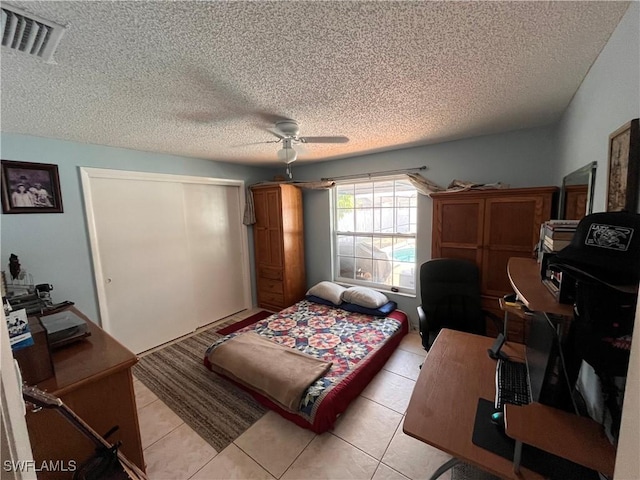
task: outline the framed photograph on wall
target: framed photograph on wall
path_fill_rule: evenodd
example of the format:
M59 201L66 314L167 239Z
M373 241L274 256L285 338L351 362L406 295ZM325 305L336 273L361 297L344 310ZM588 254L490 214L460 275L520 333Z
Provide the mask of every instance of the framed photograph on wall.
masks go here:
M62 213L63 210L58 170L57 165L51 164L24 162L1 160L1 169L2 206L4 214L32 213Z
M640 167L640 150L639 119L633 119L612 133L609 137L609 153L607 199L607 212L625 210L632 212L637 212L637 208Z

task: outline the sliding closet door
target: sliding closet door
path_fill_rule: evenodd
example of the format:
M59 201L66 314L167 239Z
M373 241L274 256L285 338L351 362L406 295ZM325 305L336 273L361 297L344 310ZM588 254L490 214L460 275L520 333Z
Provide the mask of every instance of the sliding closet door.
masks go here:
M133 351L139 353L194 331L199 327L252 306L246 227L242 224L243 184L238 181L96 169L82 169L85 204L91 242L96 282L103 328Z
M201 326L244 309L251 299L245 298L247 261L244 252L242 216L240 209L240 188L232 186L216 185L184 184L185 215L190 261L192 268L192 292L195 297L195 317L197 326Z
M101 301L101 314L104 328L132 351L138 353L190 332L196 328L194 293L191 288L190 258L185 247L188 241L185 223L182 185L173 183L99 178L91 180L92 201L99 259L102 270L101 281L105 296Z

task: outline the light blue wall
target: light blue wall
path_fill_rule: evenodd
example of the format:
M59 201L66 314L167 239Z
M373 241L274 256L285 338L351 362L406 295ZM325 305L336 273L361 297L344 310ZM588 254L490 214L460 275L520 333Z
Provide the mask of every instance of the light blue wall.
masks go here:
M452 179L462 179L479 183L504 182L516 187L555 185L553 164L555 160L554 141L554 131L550 128L537 128L425 146L368 155L342 160L318 163L310 165L294 164L293 174L296 180L317 180L321 178L416 167L426 165L429 169L420 173L440 185L447 186ZM306 190L304 196L306 267L308 286L332 278L331 244L330 191ZM420 195L418 206L419 210L417 261L418 265L431 258L431 224L432 200ZM390 297L416 322L416 306L420 303L417 298L389 293Z
M58 164L64 209L63 214L28 214L2 215L0 257L3 270L7 270L9 255L14 252L20 259L22 266L33 275L35 283L51 283L54 287L52 294L54 301L71 300L92 320L99 321L98 306L86 222L84 212L79 166L242 180L248 185L269 178L265 169L214 162L197 159L85 144L20 135L2 133L0 151L1 159ZM249 232L251 261L253 266L253 244L251 231ZM254 273L252 268L252 282L254 282Z
M604 211L606 204L608 157L608 135L633 118L640 118L640 3L632 1L628 10L590 70L559 123L557 131L559 156L556 168L556 182L560 184L562 176L592 161L598 162L594 200L594 212Z

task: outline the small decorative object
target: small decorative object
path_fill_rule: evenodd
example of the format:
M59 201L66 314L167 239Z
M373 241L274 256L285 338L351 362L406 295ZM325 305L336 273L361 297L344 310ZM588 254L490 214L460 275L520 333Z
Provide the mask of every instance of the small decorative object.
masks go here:
M16 255L12 253L10 256L9 263L9 270L11 274L13 280L18 279L20 276L21 270L21 266L18 258L17 255Z
M609 137L609 166L607 196L607 212L625 210L632 212L637 212L638 188L638 176L640 172L640 146L639 119L633 119L612 133Z
M2 205L4 213L62 213L63 209L57 165L39 163L21 162L2 160Z

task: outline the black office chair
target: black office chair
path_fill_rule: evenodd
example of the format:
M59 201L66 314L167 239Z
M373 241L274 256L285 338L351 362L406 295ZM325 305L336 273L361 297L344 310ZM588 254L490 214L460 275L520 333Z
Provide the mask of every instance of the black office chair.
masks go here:
M480 282L479 268L474 263L464 260L443 258L429 261L421 265L420 272L420 281L421 305L417 307L418 311L420 332L423 347L428 351L440 328L448 328L482 335L486 333L484 316L489 316L496 322L502 321L498 317L481 309Z

